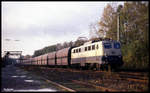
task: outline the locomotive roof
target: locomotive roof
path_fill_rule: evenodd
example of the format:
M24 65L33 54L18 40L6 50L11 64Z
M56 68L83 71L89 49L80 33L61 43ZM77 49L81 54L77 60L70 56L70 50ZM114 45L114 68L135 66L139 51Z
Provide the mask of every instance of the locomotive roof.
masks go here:
M95 40L87 42L80 46L73 47L73 48L77 48L85 46L92 45L99 42L119 42L119 41L108 39L104 39L106 40L99 40L95 41Z
M107 42L108 41L113 42L117 42L119 41L108 39L110 40L104 39L106 40L95 40L84 43L84 45L93 44L91 43L100 42Z

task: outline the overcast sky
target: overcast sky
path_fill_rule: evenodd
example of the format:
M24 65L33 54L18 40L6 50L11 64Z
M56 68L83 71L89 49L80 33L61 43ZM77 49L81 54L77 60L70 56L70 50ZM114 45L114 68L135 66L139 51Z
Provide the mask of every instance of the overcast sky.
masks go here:
M2 52L5 51L23 51L23 55L27 55L28 54L33 55L34 51L45 47L46 46L53 45L59 43L74 41L79 37L82 36L89 37L89 27L90 23L96 23L101 18L103 11L104 7L109 3L113 3L111 2L2 2L2 12L1 10L2 18ZM123 2L118 2L121 3Z

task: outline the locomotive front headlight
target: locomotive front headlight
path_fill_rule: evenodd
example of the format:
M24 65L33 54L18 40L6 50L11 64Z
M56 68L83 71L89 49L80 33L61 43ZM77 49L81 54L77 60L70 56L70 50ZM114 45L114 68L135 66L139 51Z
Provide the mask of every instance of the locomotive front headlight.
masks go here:
M105 53L104 52L104 56L107 57L107 54Z

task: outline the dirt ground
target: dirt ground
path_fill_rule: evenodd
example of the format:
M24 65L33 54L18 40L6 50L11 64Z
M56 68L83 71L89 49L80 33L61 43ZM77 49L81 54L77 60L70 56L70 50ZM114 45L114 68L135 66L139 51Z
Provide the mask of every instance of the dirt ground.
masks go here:
M9 65L3 68L1 68L1 92L10 92L23 91L27 92L25 91L47 91L51 92L60 91L62 90L58 88L53 85L51 85L45 81L43 80L38 76L36 76L27 72L27 71L22 70L24 69L19 69L19 68L12 65Z

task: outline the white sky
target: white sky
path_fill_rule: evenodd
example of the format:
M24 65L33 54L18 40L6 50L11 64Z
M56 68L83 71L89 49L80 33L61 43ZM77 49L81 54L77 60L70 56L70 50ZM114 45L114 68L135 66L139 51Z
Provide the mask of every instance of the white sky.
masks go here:
M2 50L0 51L23 51L23 55L27 55L28 54L33 55L34 51L45 47L46 46L53 45L58 43L62 43L66 41L68 42L70 41L74 41L80 36L90 37L89 36L89 31L90 31L89 27L90 23L94 23L101 19L100 18L103 12L104 7L109 3L113 3L111 2L93 2L89 1L91 2L2 2L2 13L1 11L2 17ZM120 2L118 3L122 3L124 2Z

